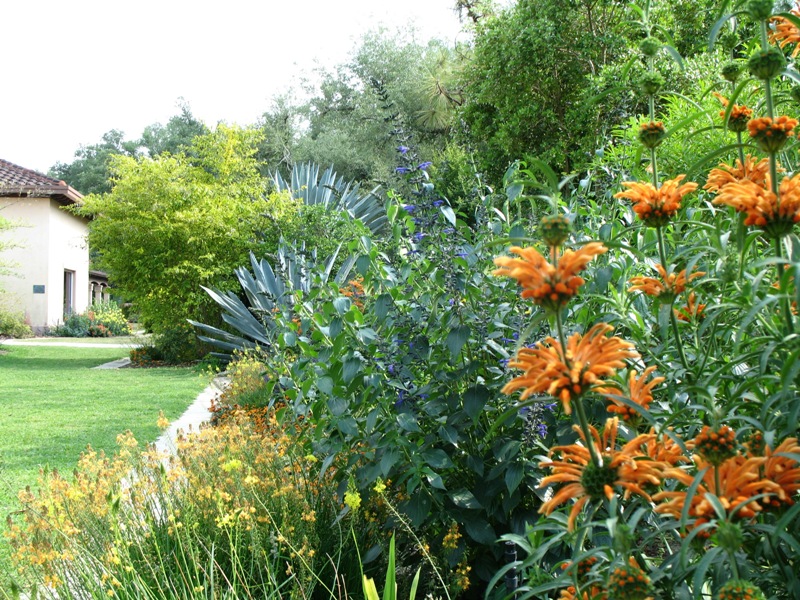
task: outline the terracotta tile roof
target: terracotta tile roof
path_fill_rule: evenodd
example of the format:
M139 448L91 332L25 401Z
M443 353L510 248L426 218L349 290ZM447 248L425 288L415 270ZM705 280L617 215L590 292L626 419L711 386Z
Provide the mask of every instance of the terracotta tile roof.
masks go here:
M43 197L50 196L63 203L74 203L81 204L82 195L63 181L56 180L37 172L4 160L0 159L0 196L26 196Z

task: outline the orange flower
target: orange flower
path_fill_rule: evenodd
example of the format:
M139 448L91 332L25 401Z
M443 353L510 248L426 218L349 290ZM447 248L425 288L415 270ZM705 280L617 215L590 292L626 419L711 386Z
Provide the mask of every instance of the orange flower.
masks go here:
M631 286L628 291L630 292L641 291L646 294L652 296L657 297L664 302L671 302L679 294L685 291L688 282L698 277L705 275L705 272L697 272L693 273L687 277L685 269L677 273L668 273L659 263L654 266L661 276L661 280L649 277L637 276L630 279Z
M550 337L530 348L521 348L515 359L509 362L510 367L521 369L524 373L508 382L501 391L507 394L523 388L522 401L533 394L545 393L561 400L566 414L571 414L571 400L580 396L594 386L603 383L603 379L614 375L616 369L625 367L624 360L639 357L632 344L617 337L606 337L614 328L606 323L595 324L584 336L576 332L567 341L566 353L558 341Z
M774 42L779 42L780 47L783 48L788 45L800 43L800 30L790 21L783 17L774 17L772 20L775 26L774 31L770 32L770 40ZM800 45L796 45L791 55L795 58L800 52ZM795 15L800 16L800 12L796 8L791 11Z
M549 468L552 474L543 478L540 488L556 483L566 484L555 492L539 509L540 514L550 515L556 508L570 499L576 499L568 519L568 530L572 533L578 514L587 502L612 498L621 488L626 499L633 493L650 500L650 496L644 491L643 486L660 484L663 465L654 461L643 454L641 448L655 436L651 434L642 434L617 449L618 417L607 419L601 438L594 426L589 426L596 455L602 456L603 466L598 466L593 462L583 433L579 426L572 426L578 433L583 443L554 447L550 452L550 456L560 453L560 460L551 460L540 463L541 468Z
M552 310L559 310L577 293L578 289L586 281L578 275L595 256L607 252L607 248L598 242L591 242L576 250L567 250L560 254L554 252L556 259L553 266L534 248L511 247L510 252L521 257L515 258L503 256L495 258L494 262L499 268L493 271L493 275L511 277L517 280L523 291L520 295L524 298L532 298L535 303Z
M560 590L560 594L558 600L608 600L607 592L601 588L594 585L593 585L579 593L574 586L570 586L564 589Z
M744 132L747 128L747 122L752 116L753 110L744 105L734 104L730 112L727 127L734 132ZM726 109L729 104L728 99L716 92L712 93L721 103ZM726 110L722 110L719 114L720 118L724 119Z
M792 177L787 177L782 180L779 189L780 203L774 193L767 188L758 185L750 181L726 184L712 204L722 204L730 206L738 211L748 213L744 223L762 228L770 237L778 237L791 231L794 224L800 221L800 173Z
M781 489L778 484L761 478L760 471L767 459L763 457L746 457L739 455L727 459L716 469L719 475L720 489L716 489L715 468L698 456L694 457L697 470L703 471L700 483L691 498L688 515L696 520L691 527L697 527L716 518L716 513L709 495L715 495L726 511L730 511L733 517L739 519L748 519L754 517L761 509L760 503L752 498L762 493L779 494ZM661 491L652 496L653 501L660 502L655 508L655 512L673 516L676 520L680 519L687 500L687 490ZM663 476L676 479L687 488L693 484L695 476L682 469L674 468L663 471ZM704 531L703 536L708 536Z
M700 304L696 303L696 296L694 292L690 292L687 304L683 308L674 310L677 319L688 322L692 320L701 320L704 316L704 310L707 304Z
M765 479L777 485L780 489L775 496L771 496L761 502L772 506L789 505L794 504L794 497L800 489L800 464L797 460L785 455L790 454L800 455L800 448L797 438L787 438L773 451L767 446L765 452L766 460L764 464L763 475Z
M647 442L643 450L646 456L662 464L673 467L681 463L689 462L689 458L686 455L682 447L671 437L667 433L663 433L659 436L655 436L655 431L652 427L649 434L653 434L653 438Z
M734 167L721 162L718 168L712 169L709 174L706 185L702 188L713 193L718 193L726 185L730 183L740 183L746 179L762 187L766 187L768 178L769 168L769 158L764 158L756 162L756 158L750 155L746 155L744 166L739 159L736 159Z
M652 388L664 381L665 377L655 377L645 384L646 379L655 371L656 367L652 366L646 368L642 374L641 377L637 378L637 371L631 370L629 377L628 396L631 401L646 410L653 399L652 394ZM612 387L598 389L597 391L605 396L611 403L607 408L608 413L616 413L625 421L629 421L637 419L641 414L620 400L620 391Z
M748 127L750 135L758 144L761 149L767 152L776 152L780 150L786 142L793 134L793 129L797 126L798 121L783 115L774 120L768 117L764 117L753 119L748 123Z
M633 209L642 221L648 226L661 226L668 222L670 218L676 214L680 207L683 196L694 191L697 187L697 183L689 182L679 185L685 175L680 175L674 179L665 181L657 191L652 184L645 182L623 182L623 186L628 186L628 190L615 194L614 198L625 198L631 200L634 204Z

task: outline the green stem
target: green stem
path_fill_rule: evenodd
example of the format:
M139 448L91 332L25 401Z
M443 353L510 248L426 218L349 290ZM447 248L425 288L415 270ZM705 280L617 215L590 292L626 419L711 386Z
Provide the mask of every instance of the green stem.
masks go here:
M767 22L766 20L762 20L759 25L760 25L760 33L762 49L767 49L769 46L768 35Z
M686 372L687 379L691 381L693 378L686 356L676 317L673 308L674 299L669 306L670 321L679 355L680 360ZM662 267L666 273L668 270L668 266L666 252L666 247L662 226L656 226L658 251Z
M728 553L732 572L733 578L737 580L740 578L737 564L734 551L728 549Z
M583 405L581 397L576 397L572 403L573 404L579 425L583 433L586 444L595 465L601 467L603 463L601 459L598 455L591 436L588 420ZM560 310L556 310L556 321L557 333L561 347L562 359L567 368L571 368L566 352L567 347L563 327L562 315Z
M739 160L743 170L745 163L745 158L743 146L742 132L738 131L736 133L737 139Z
M790 333L794 331L794 321L789 300L786 294L783 294L781 298L781 304L785 322L786 322L786 330ZM774 239L775 251L776 256L778 259L783 259L783 251L782 238L779 236ZM783 261L780 260L776 265L778 281L780 281L783 275Z
M655 147L650 149L651 157L652 177L654 186L657 190L659 187L659 181L657 160L656 151Z

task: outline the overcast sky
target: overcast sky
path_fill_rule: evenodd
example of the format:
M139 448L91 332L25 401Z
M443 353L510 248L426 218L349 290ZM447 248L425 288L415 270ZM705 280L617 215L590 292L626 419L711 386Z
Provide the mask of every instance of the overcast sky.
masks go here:
M55 162L71 162L78 147L99 142L102 134L112 129L123 130L127 139L139 137L146 125L165 122L178 112L178 98L184 98L197 118L212 126L219 122L253 124L270 105L270 98L298 84L302 75L310 76L316 61L328 66L344 61L363 33L382 24L393 28L412 21L418 29L420 41L432 37L455 41L461 34L453 0L228 0L213 2L202 0L23 0L7 1L2 9L3 32L0 36L0 56L4 57L3 77L6 82L0 94L0 158L45 173Z

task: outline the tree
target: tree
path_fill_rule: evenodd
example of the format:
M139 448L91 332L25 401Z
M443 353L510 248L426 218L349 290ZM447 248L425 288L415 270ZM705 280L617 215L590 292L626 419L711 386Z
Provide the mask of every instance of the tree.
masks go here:
M18 225L11 221L1 216L0 217L0 234L3 234L17 227ZM13 273L13 264L9 261L4 259L0 256L0 275L8 275ZM0 255L5 251L9 249L18 246L14 242L0 237ZM3 291L0 287L0 294Z
M322 74L319 92L300 111L308 126L300 135L292 153L295 162L312 162L322 165L333 165L336 172L350 180L385 183L397 164L396 142L388 135L401 122L406 132L412 135L420 155L429 160L438 147L442 147L448 137L454 114L450 109L462 100L461 91L452 85L459 58L455 50L436 40L424 45L414 42L412 33L399 31L392 35L385 31L376 31L365 35L350 61ZM384 110L382 101L373 89L373 82L378 82L387 93L391 106L389 111Z
M138 143L124 140L124 132L114 129L104 134L100 143L87 146L81 146L75 153L76 159L70 163L57 163L49 170L48 175L56 179L63 180L83 194L100 193L110 192L111 187L110 178L110 163L111 157L116 155L135 156Z
M189 106L185 101L181 100L179 104L180 114L171 117L165 126L158 123L147 126L143 132L139 142L140 150L144 149L150 157L158 156L166 152L174 154L189 148L195 137L208 133L208 128L193 116Z
M247 263L250 251L276 246L282 230L290 233L298 212L296 203L287 195L266 195L266 181L261 178L254 155L260 134L251 129L228 128L220 124L215 131L195 138L186 153L164 154L152 157L118 155L111 157L112 187L109 193L89 195L76 211L91 218L89 243L98 253L98 266L106 270L118 293L133 302L146 326L157 333L179 327L189 318L216 323L217 313L201 285L225 289L235 286L234 269Z
M193 139L197 136L208 132L207 127L193 116L187 103L180 102L180 114L172 117L165 126L158 123L147 126L138 140L125 140L124 132L114 129L104 134L100 143L80 147L75 153L76 159L70 163L56 163L49 171L49 176L66 181L84 195L106 193L111 191L111 160L113 156L120 155L132 157L143 155L154 157L166 152L177 153L190 147Z
M595 127L590 108L579 102L588 77L600 71L602 65L612 61L626 47L623 36L625 4L610 0L583 0L575 2L520 0L517 4L494 17L481 20L477 29L472 56L464 70L466 102L462 115L468 127L471 144L478 152L481 170L488 173L491 181L498 182L510 163L527 155L536 156L566 172L583 159L586 142L593 148Z

